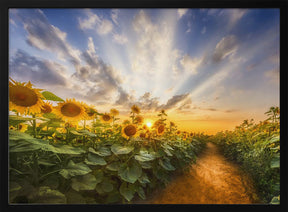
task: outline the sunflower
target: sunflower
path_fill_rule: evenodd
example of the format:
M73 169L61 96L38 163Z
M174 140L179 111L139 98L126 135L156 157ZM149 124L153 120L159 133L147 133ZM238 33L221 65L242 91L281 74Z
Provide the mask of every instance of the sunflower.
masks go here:
M140 125L143 123L144 119L142 116L138 115L135 117L135 122Z
M32 86L31 82L25 83L17 82L10 78L9 85L9 110L15 110L21 114L36 113L40 113L43 102L40 98L44 98L40 92L43 89L38 89L32 88Z
M116 109L112 109L111 108L110 113L112 116L116 116L119 115L119 111Z
M42 114L51 113L53 110L53 105L51 104L52 103L46 102L41 106L41 112Z
M163 135L165 130L165 126L161 124L161 126L160 124L157 128L157 135Z
M181 133L181 131L179 130L175 133L178 135L182 134Z
M92 107L94 106L89 106L85 104L84 106L85 110L85 118L86 120L90 120L94 119L97 113L97 110Z
M27 130L28 126L27 124L20 123L19 126L19 128L18 128L20 132L25 132Z
M85 109L83 103L81 103L77 101L76 102L74 98L72 100L70 99L66 99L66 101L58 104L55 108L55 114L59 116L64 120L70 122L77 121L85 119Z
M127 140L132 137L137 133L137 129L135 125L131 124L129 124L127 125L122 127L122 132L121 132L123 137L127 139Z
M171 127L176 126L174 122L170 122L170 125Z
M131 107L131 109L132 113L139 114L140 112L140 108L138 106L134 105Z
M112 122L112 118L110 114L108 113L104 113L100 118L100 120L104 123L108 123Z

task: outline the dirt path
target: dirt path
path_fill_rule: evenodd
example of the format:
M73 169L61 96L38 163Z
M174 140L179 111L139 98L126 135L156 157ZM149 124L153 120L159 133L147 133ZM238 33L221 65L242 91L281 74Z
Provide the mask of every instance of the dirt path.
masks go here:
M225 159L214 144L208 143L206 148L197 160L196 164L192 165L188 173L177 177L163 190L159 192L147 203L150 204L248 204L257 203L256 194L252 191L254 190L251 183L247 177L240 171L238 167Z

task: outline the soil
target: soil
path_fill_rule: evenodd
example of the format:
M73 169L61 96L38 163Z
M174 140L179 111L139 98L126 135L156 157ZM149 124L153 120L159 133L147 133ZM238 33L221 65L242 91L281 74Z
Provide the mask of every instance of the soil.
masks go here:
M188 171L172 180L172 182L168 184L165 189L156 191L152 197L141 204L249 204L260 203L258 199L252 183L248 176L235 164L229 161L220 153L215 144L211 143L207 143L206 149L198 157L196 163L192 165Z

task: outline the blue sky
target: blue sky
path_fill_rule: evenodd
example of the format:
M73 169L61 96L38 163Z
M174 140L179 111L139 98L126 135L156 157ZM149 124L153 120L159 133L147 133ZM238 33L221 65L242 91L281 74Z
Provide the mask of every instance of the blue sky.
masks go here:
M132 104L138 104L147 117L153 117L154 112L164 109L168 112L169 118L185 129L192 128L199 130L205 129L210 132L217 130L231 129L244 120L252 118L257 121L263 120L270 106L279 106L279 9L196 9L173 9L9 9L9 73L12 78L19 81L30 81L35 87L48 90L63 98L72 98L94 105L100 112L108 112L110 108L118 108L122 116L127 115Z

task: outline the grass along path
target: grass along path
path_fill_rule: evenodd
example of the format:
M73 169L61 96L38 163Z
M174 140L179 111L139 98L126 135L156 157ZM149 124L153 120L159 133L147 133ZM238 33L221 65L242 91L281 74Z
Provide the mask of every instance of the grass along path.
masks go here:
M248 204L259 203L250 179L240 170L238 166L226 160L222 154L218 150L216 145L212 143L207 143L207 147L198 158L196 164L193 164L188 172L183 175L177 176L165 189L157 191L153 197L145 202L144 204Z

